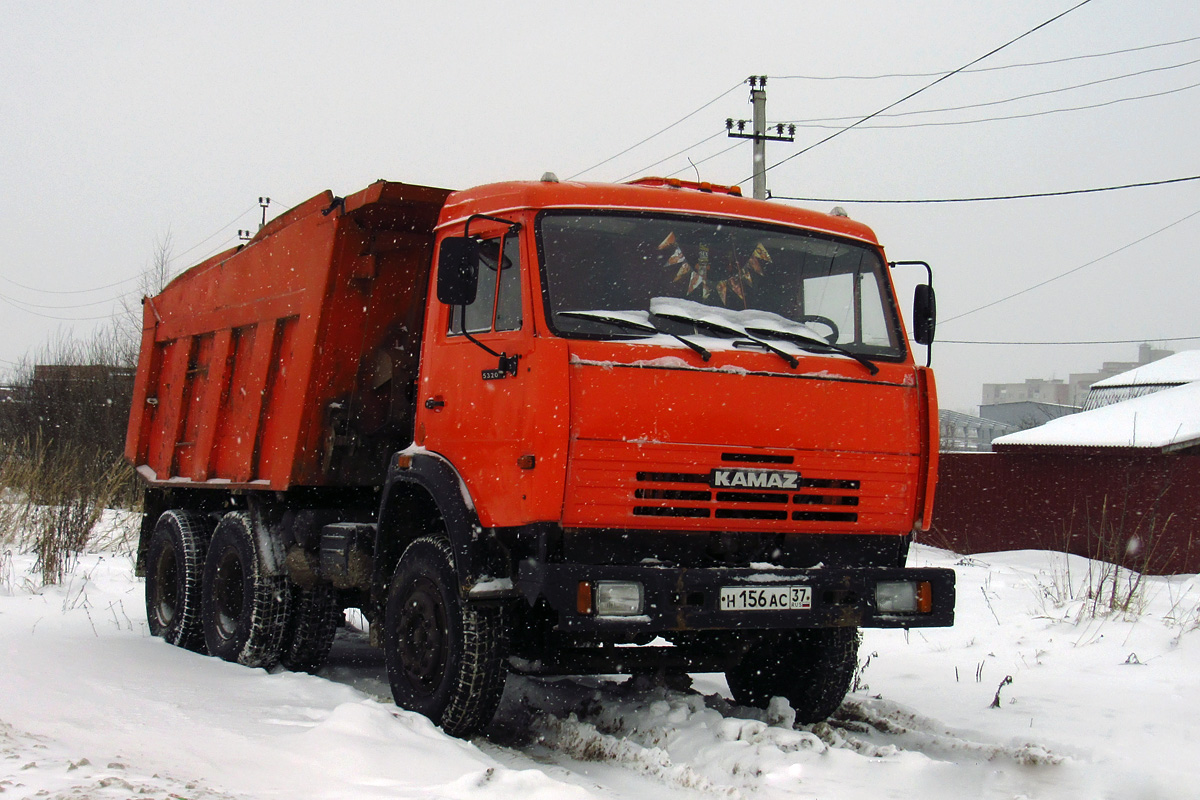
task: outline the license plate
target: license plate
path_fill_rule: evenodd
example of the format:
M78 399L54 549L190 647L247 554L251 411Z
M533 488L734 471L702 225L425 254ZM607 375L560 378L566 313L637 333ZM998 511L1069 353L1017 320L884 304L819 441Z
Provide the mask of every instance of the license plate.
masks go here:
M811 609L811 588L806 586L786 586L768 587L737 586L733 587L722 587L720 591L720 611L770 611Z

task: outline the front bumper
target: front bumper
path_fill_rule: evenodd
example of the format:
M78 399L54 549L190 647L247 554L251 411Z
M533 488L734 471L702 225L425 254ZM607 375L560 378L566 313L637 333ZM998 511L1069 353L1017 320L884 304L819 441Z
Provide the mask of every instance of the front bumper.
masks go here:
M515 588L531 603L543 597L558 616L558 630L575 633L666 632L709 630L770 630L856 626L882 628L945 627L954 624L955 571L943 568L688 568L653 565L629 566L542 563L529 558L519 564ZM579 583L601 581L636 582L643 585L645 601L644 613L634 616L599 616L578 611L577 600ZM812 608L800 610L721 610L719 598L721 588L744 587L808 586L811 590ZM882 614L875 605L875 584L896 581L929 582L933 602L928 613Z

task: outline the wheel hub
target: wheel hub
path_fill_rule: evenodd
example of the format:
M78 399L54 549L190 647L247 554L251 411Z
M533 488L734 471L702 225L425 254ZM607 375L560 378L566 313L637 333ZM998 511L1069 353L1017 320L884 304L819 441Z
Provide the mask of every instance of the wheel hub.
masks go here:
M236 551L229 549L222 557L217 569L213 592L214 603L216 614L216 628L223 639L230 639L235 637L244 608L244 574L241 562Z
M175 617L178 600L178 566L174 547L168 546L161 551L156 565L155 574L154 608L159 621L163 627L168 627Z
M448 636L446 621L446 611L440 595L429 581L423 579L416 581L404 599L397 629L401 667L413 686L426 693L431 693L439 684L443 676Z

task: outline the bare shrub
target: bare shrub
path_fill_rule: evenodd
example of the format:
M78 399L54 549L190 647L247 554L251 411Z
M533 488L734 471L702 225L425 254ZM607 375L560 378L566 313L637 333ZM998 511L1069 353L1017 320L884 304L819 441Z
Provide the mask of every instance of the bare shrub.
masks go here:
M1092 547L1087 576L1087 598L1092 616L1103 613L1139 614L1144 604L1143 587L1144 576L1159 556L1159 545L1165 538L1162 534L1173 518L1169 513L1160 521L1155 502L1149 514L1141 514L1131 519L1124 502L1114 504L1106 497L1102 503L1097 519L1087 518L1088 540Z
M105 509L114 506L131 482L131 468L123 462L104 457L104 453L83 446L50 444L39 439L0 445L0 483L4 488L4 499L0 507L0 539L37 556L35 569L44 584L60 583L87 546L93 529Z
M1173 554L1160 552L1166 529L1173 521L1173 514L1159 514L1160 502L1168 487L1164 487L1158 497L1153 499L1147 512L1130 512L1129 491L1115 500L1103 496L1098 509L1085 505L1082 514L1074 507L1054 549L1064 557L1038 585L1041 595L1058 608L1076 600L1082 603L1079 612L1082 619L1115 614L1131 617L1141 614L1145 607L1144 578L1156 564L1170 563ZM1077 578L1072 573L1070 556L1073 542L1079 538L1087 544L1082 554L1087 560L1086 572ZM1077 536L1077 529L1080 525L1084 534Z
M0 593L13 594L14 577L13 570L13 553L11 549L6 549L0 552Z

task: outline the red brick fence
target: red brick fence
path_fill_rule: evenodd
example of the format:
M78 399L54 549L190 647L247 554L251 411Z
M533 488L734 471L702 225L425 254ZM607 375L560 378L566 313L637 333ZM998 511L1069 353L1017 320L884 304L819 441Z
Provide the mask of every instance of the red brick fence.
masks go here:
M1041 448L1030 450L989 453L941 453L933 528L922 541L964 554L1017 549L1052 549L1121 563L1151 574L1200 573L1200 454L1164 454L1158 451L1105 448Z

